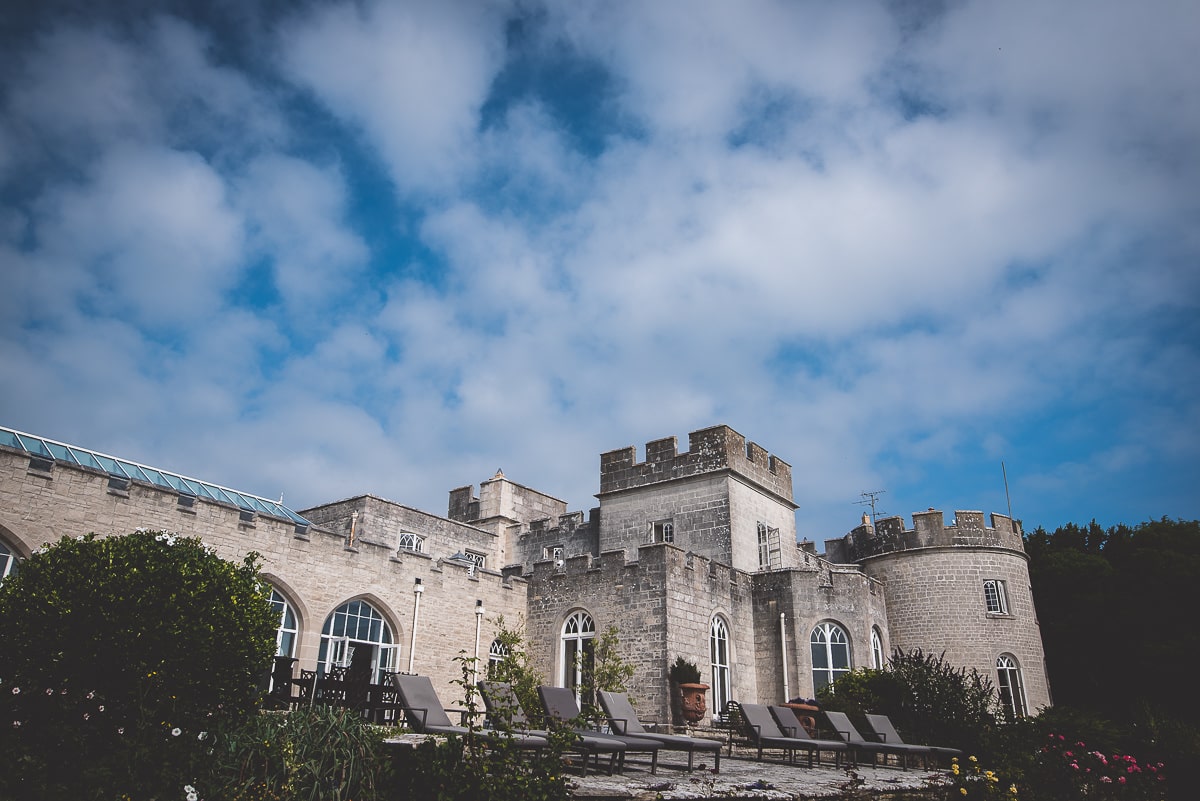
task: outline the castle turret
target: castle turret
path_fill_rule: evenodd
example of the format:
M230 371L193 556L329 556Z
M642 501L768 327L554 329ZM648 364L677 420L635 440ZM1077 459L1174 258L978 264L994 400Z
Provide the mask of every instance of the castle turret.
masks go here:
M869 519L840 539L826 542L826 556L833 562L856 563L870 576L883 582L893 648L907 651L919 648L927 653L943 654L950 663L975 668L996 684L1005 703L1018 712L1032 712L1051 703L1039 626L1034 606L1020 523L995 513L987 526L983 511L956 511L953 523L945 525L942 511L931 509L913 514L913 527L906 530L902 516L882 518L872 525Z

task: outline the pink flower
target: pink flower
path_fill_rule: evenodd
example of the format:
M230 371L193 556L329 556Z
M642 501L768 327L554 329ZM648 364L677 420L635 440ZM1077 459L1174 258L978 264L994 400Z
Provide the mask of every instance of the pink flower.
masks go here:
M54 694L54 692L52 688L47 688L45 691L46 696L50 696Z
M1126 778L1123 776L1118 778L1118 783L1123 785L1127 783Z
M1071 768L1075 770L1079 770L1079 766L1077 762L1072 762L1070 766Z
M1112 779L1108 776L1104 776L1099 780L1103 783L1112 783Z

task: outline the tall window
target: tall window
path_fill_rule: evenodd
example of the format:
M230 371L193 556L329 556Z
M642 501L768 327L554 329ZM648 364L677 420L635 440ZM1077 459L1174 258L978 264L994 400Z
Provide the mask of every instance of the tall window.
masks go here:
M276 656L294 657L298 629L294 610L283 595L273 588L269 600L278 617Z
M578 701L584 673L592 669L593 663L595 628L594 620L587 612L580 610L571 614L564 623L562 630L560 652L560 686L574 689Z
M489 650L487 668L487 675L490 680L495 679L498 666L502 663L509 653L509 648L502 643L499 639L494 639L491 644Z
M18 565L15 553L4 542L0 541L0 583L6 577L16 573L18 569Z
M381 614L370 604L360 599L345 603L326 619L323 629L317 668L324 673L335 667L369 673L372 682L381 682L385 671L394 670L396 648L391 628Z
M727 704L731 699L730 661L729 654L729 632L725 621L719 616L713 616L710 627L710 656L714 697L713 711L714 715L723 713Z
M813 630L810 639L813 669L813 686L815 692L828 685L850 670L850 663L848 639L844 630L836 624L828 622L820 624Z
M420 553L423 551L423 538L413 533L405 532L400 534L398 546L400 550L406 550L411 552Z
M882 638L880 630L876 627L872 627L871 636L872 669L882 669L884 665Z
M984 590L987 613L1001 614L1004 615L1008 614L1008 604L1007 600L1005 582L1000 580L986 580L984 583Z
M757 526L758 559L760 568L770 566L770 553L769 530L765 523L759 522Z
M662 521L652 524L651 542L658 543L674 543L674 527L672 521Z
M996 664L998 679L998 691L1002 707L1015 718L1025 717L1027 713L1025 694L1021 672L1015 658L1008 654L1003 654L998 657Z

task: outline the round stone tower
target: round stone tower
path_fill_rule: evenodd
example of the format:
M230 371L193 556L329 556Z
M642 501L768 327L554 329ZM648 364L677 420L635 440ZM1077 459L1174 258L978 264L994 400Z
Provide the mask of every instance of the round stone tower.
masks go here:
M882 518L873 525L865 514L861 525L840 540L826 542L827 557L836 562L857 563L867 574L883 583L888 615L891 648L943 655L952 664L976 669L996 685L1002 704L1018 714L1032 713L1052 703L1045 667L1042 639L1034 605L1020 524L1003 515L991 514L991 526L987 526L982 511L956 511L954 522L945 526L942 511L931 510L913 514L913 529L905 529L902 516Z

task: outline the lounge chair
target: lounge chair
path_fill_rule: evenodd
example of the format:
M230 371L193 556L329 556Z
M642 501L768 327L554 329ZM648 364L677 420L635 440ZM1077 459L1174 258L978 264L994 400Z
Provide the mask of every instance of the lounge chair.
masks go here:
M847 746L841 742L818 741L807 737L790 736L783 731L768 706L760 704L742 703L740 707L743 732L757 748L757 759L762 762L764 749L769 748L780 748L788 754L789 762L794 763L796 751L805 751L808 756L808 766L812 767L819 759L821 749L835 752L835 759L840 762L840 755L847 750Z
M625 746L618 763L623 767L625 753L648 753L651 757L650 774L656 774L658 751L663 747L660 742L642 737L629 736L614 734L606 734L578 728L574 723L583 717L573 691L569 688L542 686L537 687L547 720L578 734L614 740Z
M866 714L866 720L873 733L881 742L895 744L907 744L900 736L888 716L877 714ZM963 753L960 749L938 746L914 744L928 749L933 757L961 757Z
M878 764L878 756L884 755L886 765L886 756L889 754L896 755L903 769L908 770L910 757L919 757L926 761L933 754L927 747L897 743L885 743L866 740L853 725L845 713L825 711L823 713L833 728L851 749L851 753L856 756L863 753L870 754L873 765Z
M477 683L490 722L495 729L509 730L523 734L549 738L549 731L529 728L529 720L511 686L503 682L482 680ZM622 743L590 734L577 733L572 749L583 757L583 775L587 775L588 761L594 757L598 764L600 755L605 754L609 756L608 774L613 775L619 757L623 754L624 747Z
M814 737L809 731L800 716L795 710L783 705L773 705L768 708L785 736L792 737L810 742L817 748L816 761L820 763L820 751L832 751L835 756L835 764L840 764L842 754L851 750L842 740L833 740Z
M529 734L500 732L481 729L469 729L451 722L428 676L405 675L393 674L391 678L397 693L399 703L410 726L419 733L465 737L471 735L495 741L503 737L518 747L524 749L537 750L548 747L549 743L545 737Z
M715 740L647 731L638 719L635 711L626 693L599 691L599 700L613 732L619 735L629 735L657 741L667 750L687 752L688 758L688 772L693 770L694 756L696 752L711 752L714 757L714 770L719 773L722 742Z

